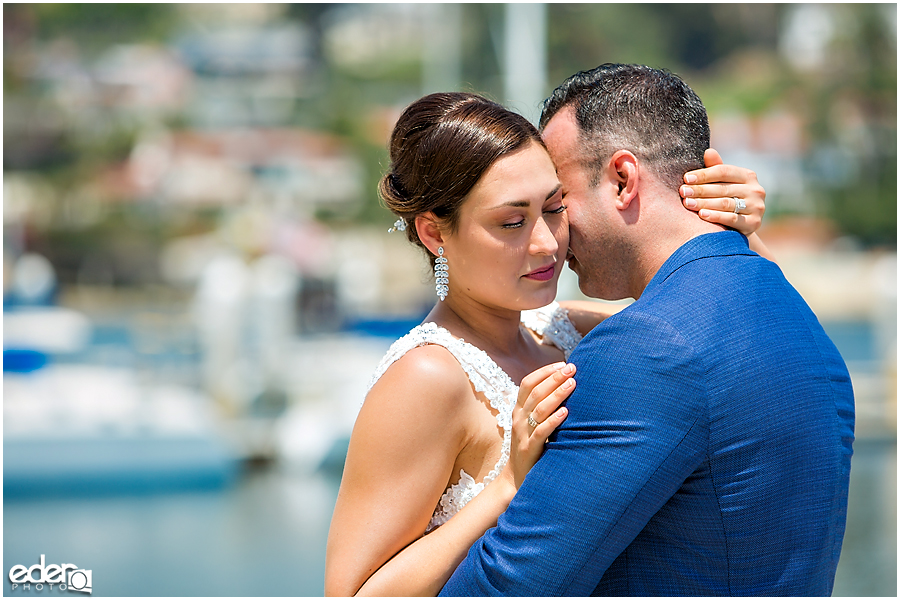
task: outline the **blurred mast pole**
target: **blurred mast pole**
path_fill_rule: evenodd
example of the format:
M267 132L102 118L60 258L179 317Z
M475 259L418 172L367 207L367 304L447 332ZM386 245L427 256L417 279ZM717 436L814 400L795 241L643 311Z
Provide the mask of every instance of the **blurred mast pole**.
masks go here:
M547 77L546 50L547 26L546 3L534 3L520 4L505 4L505 39L503 76L505 101L508 107L521 113L533 123L537 123L540 112L540 104L545 97Z
M454 91L460 89L461 79L461 18L462 8L460 4L427 3L421 5L423 20L423 72L422 76L423 94L444 91Z

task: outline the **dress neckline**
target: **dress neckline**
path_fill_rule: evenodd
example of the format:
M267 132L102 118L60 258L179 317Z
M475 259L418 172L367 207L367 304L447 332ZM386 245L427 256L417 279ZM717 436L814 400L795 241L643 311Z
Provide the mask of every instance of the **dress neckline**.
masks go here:
M425 332L430 330L445 334L452 340L484 360L487 367L497 374L502 374L507 384L517 389L519 387L508 374L487 352L461 337L456 336L446 328L432 321L422 323L413 329L410 333L417 330Z

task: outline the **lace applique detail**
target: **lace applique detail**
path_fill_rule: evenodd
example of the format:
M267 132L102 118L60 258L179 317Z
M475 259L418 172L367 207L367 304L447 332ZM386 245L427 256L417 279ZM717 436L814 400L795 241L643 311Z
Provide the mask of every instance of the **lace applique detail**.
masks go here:
M465 470L461 468L459 482L450 486L442 496L430 522L426 528L426 533L444 524L484 489L486 485L496 477L487 476L483 482L477 483ZM508 448L501 461L504 465L508 456Z
M511 438L512 414L518 395L518 387L507 374L486 352L454 336L447 330L433 323L423 323L392 344L374 373L367 388L367 393L391 365L412 349L427 344L439 345L450 351L460 364L476 391L482 393L495 411L498 425L504 432L500 458L488 475L480 482L476 482L473 477L461 469L459 482L449 486L441 498L425 531L430 531L445 523L499 475L509 458ZM540 331L525 321L525 312L523 312L523 324L544 337L544 343L548 343L546 331L556 328L564 331L564 325L555 325L559 317L574 331L574 326L569 322L565 311L561 309L548 316ZM571 350L560 347L567 355Z
M565 359L568 360L569 356L583 337L577 330L574 325L568 317L568 311L560 306L558 302L554 302L544 307L532 310L522 311L521 316L522 323L541 337L543 344L555 346L564 352Z

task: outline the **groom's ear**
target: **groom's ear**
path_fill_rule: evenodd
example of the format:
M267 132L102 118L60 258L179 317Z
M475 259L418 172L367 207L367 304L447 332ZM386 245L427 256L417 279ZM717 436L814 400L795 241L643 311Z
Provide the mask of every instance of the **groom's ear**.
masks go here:
M639 185L639 177L638 160L634 154L626 150L619 150L613 154L609 162L610 177L618 187L618 192L616 198L616 207L620 210L626 210L630 206L633 199L637 197Z
M423 243L434 255L438 255L438 248L444 244L444 240L441 226L437 217L433 213L429 212L415 217L415 225L418 236Z

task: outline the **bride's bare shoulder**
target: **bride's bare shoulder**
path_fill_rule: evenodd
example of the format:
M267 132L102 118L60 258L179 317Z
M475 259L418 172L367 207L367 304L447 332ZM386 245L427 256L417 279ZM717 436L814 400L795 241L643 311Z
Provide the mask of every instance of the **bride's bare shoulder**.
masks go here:
M426 407L433 410L458 408L460 398L473 393L467 376L458 361L448 349L436 344L426 344L410 350L392 364L373 386L366 398L365 404L377 404L383 407L387 405L399 409L413 405Z

